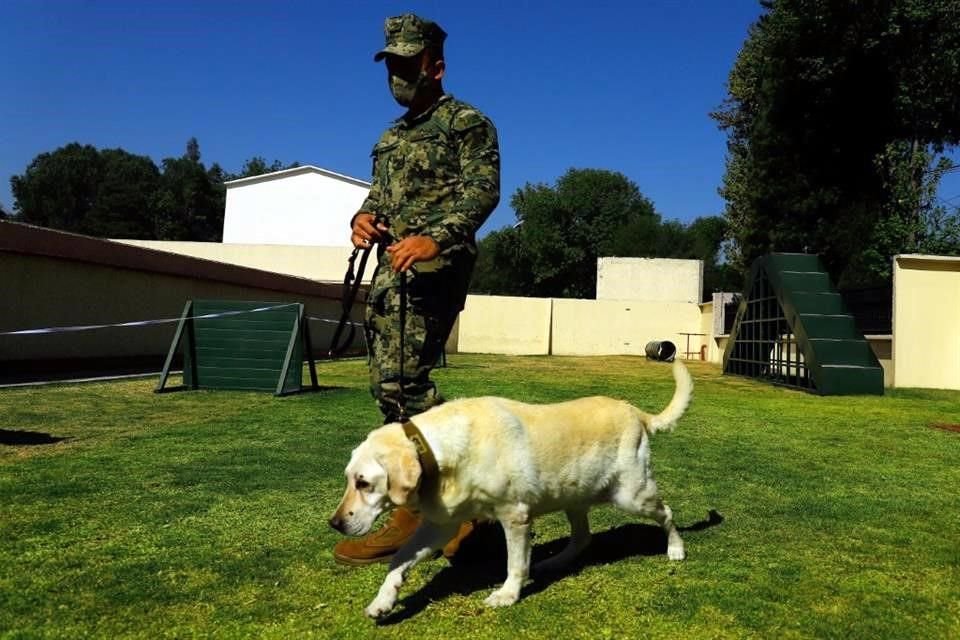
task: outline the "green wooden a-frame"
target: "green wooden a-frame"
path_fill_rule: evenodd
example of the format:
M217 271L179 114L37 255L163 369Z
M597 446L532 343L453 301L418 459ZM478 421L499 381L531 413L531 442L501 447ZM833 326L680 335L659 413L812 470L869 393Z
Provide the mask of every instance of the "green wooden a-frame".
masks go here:
M174 357L181 343L183 347L183 389L228 389L273 391L276 396L299 392L302 387L302 365L304 358L308 359L312 388L318 388L308 324L305 318L303 303L287 303L209 300L194 300L186 303L171 344L156 392L163 392Z
M757 259L753 264L724 355L723 373L748 376L802 389L822 395L883 394L883 370L871 347L857 327L818 256L806 254L775 253Z

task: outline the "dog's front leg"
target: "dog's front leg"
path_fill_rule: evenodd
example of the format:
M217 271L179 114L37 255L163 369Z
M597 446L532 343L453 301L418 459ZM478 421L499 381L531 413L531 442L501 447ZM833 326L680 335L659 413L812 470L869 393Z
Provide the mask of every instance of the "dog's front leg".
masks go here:
M395 606L399 591L409 570L419 562L430 557L457 533L459 523L440 525L424 521L405 545L399 549L390 562L389 571L375 598L365 610L366 615L374 619L379 619L387 615Z
M530 518L528 505L518 503L497 516L504 530L507 552L507 576L504 584L484 600L485 604L492 607L508 606L514 604L518 599L521 587L528 576L532 546L530 539Z

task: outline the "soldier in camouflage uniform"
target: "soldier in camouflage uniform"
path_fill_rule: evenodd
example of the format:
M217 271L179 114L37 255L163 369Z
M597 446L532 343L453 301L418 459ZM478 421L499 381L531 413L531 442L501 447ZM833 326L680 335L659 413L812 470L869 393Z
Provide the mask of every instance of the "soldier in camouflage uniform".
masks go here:
M370 369L371 391L388 423L417 414L442 401L429 375L437 361L457 315L462 310L476 257L475 233L499 202L500 160L496 130L490 120L477 109L444 93L441 81L445 71L443 44L446 34L437 24L408 13L385 20L386 46L373 59L386 61L390 89L396 101L408 111L385 132L373 150L373 179L369 194L351 223L353 244L362 248L378 242L378 263L367 298L366 325L371 358ZM359 541L343 541L335 547L334 557L345 564L362 564L389 559L418 526L419 516L399 508L384 528ZM406 276L406 307L401 327L401 277ZM445 551L450 555L470 527L466 525ZM403 379L399 374L403 358Z

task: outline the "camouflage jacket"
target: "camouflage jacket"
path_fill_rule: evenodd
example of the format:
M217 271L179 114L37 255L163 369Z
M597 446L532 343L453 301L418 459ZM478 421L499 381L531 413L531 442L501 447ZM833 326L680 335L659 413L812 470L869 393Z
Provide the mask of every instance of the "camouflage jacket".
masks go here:
M500 158L496 130L491 121L475 108L445 94L431 109L411 122L401 118L383 134L373 150L373 177L371 189L360 210L382 216L396 240L415 235L427 235L439 244L441 254L433 260L417 263L410 279L412 293L450 310L462 308L476 256L475 233L499 202ZM390 271L389 258L381 245L378 265L370 295L399 284L399 275Z

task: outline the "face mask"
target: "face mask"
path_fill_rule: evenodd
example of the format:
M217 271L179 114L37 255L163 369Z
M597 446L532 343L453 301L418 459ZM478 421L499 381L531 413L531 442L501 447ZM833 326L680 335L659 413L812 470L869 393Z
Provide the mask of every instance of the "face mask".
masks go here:
M390 90L397 103L404 107L408 107L412 104L417 93L427 85L429 81L429 77L426 71L421 70L417 77L414 81L405 80L395 75L389 75L389 82Z

